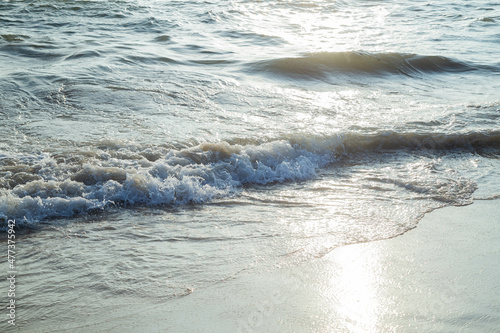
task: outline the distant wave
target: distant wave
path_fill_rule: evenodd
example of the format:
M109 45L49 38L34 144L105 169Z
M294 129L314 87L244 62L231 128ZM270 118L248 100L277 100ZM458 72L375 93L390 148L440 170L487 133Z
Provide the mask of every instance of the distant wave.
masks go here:
M399 74L410 76L420 73L435 73L462 72L474 70L482 68L487 68L487 66L478 66L441 56L426 56L413 54L391 53L382 53L376 54L361 52L352 52L329 52L309 53L299 57L282 58L267 60L249 64L248 70L255 72L271 73L275 75L291 77L318 79L324 78L328 75L339 74L380 75Z
M351 153L357 151L370 151L391 150L414 149L444 150L459 149L457 150L475 151L485 149L500 149L500 131L496 132L485 132L445 133L401 133L390 131L386 131L370 135L346 134L343 143L343 148L346 153Z
M471 152L483 149L493 149L495 154L500 154L500 132L472 132L457 134L380 132L369 134L347 132L327 137L314 135L294 135L255 142L245 142L239 139L232 142L204 143L187 149L171 150L162 156L151 157L151 153L131 152L119 152L113 157L109 153L116 149L112 146L105 154L106 148L101 145L94 147L96 154L80 156L77 150L67 156L52 156L48 154L20 156L0 156L0 225L13 218L30 223L49 218L66 217L102 210L110 206L143 205L182 205L190 203L201 203L234 194L244 184L265 184L310 179L320 169L338 160L355 159L357 153L374 153L407 150L442 150L459 149Z

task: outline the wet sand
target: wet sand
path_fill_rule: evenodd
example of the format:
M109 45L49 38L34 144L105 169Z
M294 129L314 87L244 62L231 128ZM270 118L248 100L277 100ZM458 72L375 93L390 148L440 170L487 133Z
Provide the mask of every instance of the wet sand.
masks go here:
M500 329L500 200L480 201L465 207L449 207L433 211L425 216L416 228L399 237L392 239L337 248L326 256L292 267L283 267L263 272L250 271L237 276L234 280L214 286L208 290L195 291L189 296L148 313L140 323L150 331L193 332L424 332L494 332Z
M467 207L449 207L433 211L425 216L416 228L399 237L381 241L351 245L335 249L325 256L298 264L262 269L249 269L228 280L162 304L147 304L144 299L124 300L106 312L58 321L50 320L27 324L26 331L53 332L64 331L93 332L354 332L496 332L500 327L500 200L477 201Z

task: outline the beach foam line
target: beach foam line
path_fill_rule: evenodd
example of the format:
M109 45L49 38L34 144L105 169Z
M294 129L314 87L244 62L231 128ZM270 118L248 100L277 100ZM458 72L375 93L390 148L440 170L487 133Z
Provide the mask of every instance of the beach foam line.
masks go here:
M26 155L2 156L0 160L0 218L5 225L7 219L13 218L30 223L54 217L69 217L111 207L135 205L183 205L192 203L201 204L212 200L236 194L244 184L268 184L311 179L319 169L337 161L356 160L358 153L369 154L391 151L409 151L426 149L430 152L458 149L468 152L474 152L478 149L493 149L498 153L500 149L500 133L423 134L388 132L380 132L372 134L348 133L328 136L310 135L294 135L244 144L226 142L204 143L185 149L171 149L162 156L158 154L152 158L150 152L129 151L120 149L114 144L107 149L103 142L94 147L94 153L69 154L63 157L44 153L39 156ZM455 183L459 190L451 191L444 197L432 188L433 184L451 182L424 181L416 183L406 182L394 175L394 179L380 179L381 182L398 184L411 190L417 189L424 195L453 203L475 189L473 182L460 180Z

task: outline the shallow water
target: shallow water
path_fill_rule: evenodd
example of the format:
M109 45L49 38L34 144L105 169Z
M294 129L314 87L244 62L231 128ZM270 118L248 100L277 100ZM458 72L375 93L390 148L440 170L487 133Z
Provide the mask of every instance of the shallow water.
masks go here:
M413 228L425 212L446 205L459 205L499 196L500 117L499 4L486 1L439 2L403 1L188 1L18 1L0 3L0 132L0 220L4 230L8 219L15 219L24 234L18 241L18 263L23 288L18 297L24 304L20 317L26 321L63 314L66 304L86 304L87 300L134 296L163 300L188 294L194 289L223 281L246 269L260 269L284 262L289 264L321 255L340 245L393 237ZM49 288L40 281L57 281L57 288ZM61 306L42 307L47 300Z

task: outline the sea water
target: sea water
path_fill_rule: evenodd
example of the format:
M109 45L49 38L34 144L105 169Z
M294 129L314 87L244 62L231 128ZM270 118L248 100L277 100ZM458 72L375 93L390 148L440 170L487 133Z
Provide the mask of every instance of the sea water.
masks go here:
M464 205L478 199L491 199L500 196L500 4L492 1L366 1L358 0L250 1L41 1L1 1L0 11L0 226L7 231L9 219L17 221L17 246L19 323L27 325L49 317L69 322L77 316L92 315L128 301L166 302L236 276L242 271L288 265L324 255L339 246L394 237L414 228L424 213L448 205Z

